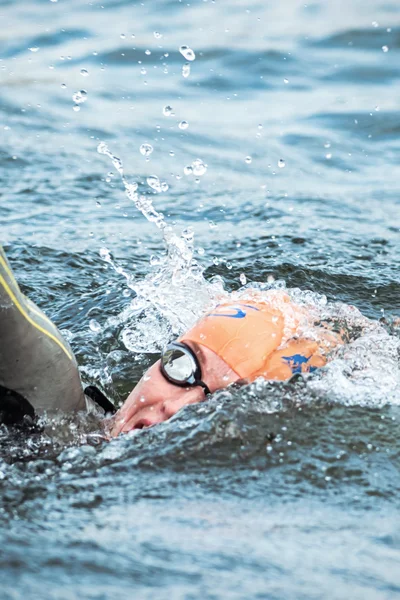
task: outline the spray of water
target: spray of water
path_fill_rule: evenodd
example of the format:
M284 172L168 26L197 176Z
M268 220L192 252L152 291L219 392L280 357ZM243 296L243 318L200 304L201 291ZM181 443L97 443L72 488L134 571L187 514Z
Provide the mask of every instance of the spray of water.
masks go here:
M285 321L283 344L293 335L293 327L296 322L296 335L319 341L321 333L321 323L327 323L338 330L347 331L346 344L332 350L328 366L306 380L306 395L302 401L307 402L307 396L321 398L350 405L355 404L376 406L389 402L400 405L400 370L398 357L400 353L400 341L398 337L391 335L380 323L367 319L355 307L337 303L329 303L324 295L297 289L287 289L284 281L272 281L265 283L248 282L242 277L242 287L232 295L234 300L253 299L255 294L262 300L281 310ZM186 330L212 305L228 297L221 278L217 277L208 282L204 277L202 267L194 257L194 234L190 228L183 230L179 236L155 208L150 197L139 193L137 182L130 183L125 176L121 160L110 152L103 142L98 145L98 152L109 157L122 180L128 197L147 220L154 223L162 233L166 251L162 256L150 260L150 274L139 280L116 263L107 249L101 249L101 257L126 279L127 285L134 293L133 299L123 312L107 321L106 326L122 327L121 338L126 348L135 355L158 352L170 339L178 336ZM294 304L284 301L285 295L290 297ZM109 384L111 376L106 372ZM301 313L305 316L299 319Z
M124 324L121 336L124 344L128 350L138 353L150 353L159 351L171 338L177 336L190 327L211 303L225 294L221 280L217 278L208 283L203 276L203 268L194 257L194 234L192 228L186 228L178 235L166 221L162 213L156 210L150 196L139 193L138 184L129 182L125 175L121 159L113 154L103 141L97 147L99 153L109 157L120 176L127 196L147 220L155 224L162 234L165 248L165 254L150 260L150 273L139 281L114 261L108 249L104 248L100 251L101 257L126 279L128 287L134 291L134 298L124 311L117 317L110 319L107 325L113 326Z

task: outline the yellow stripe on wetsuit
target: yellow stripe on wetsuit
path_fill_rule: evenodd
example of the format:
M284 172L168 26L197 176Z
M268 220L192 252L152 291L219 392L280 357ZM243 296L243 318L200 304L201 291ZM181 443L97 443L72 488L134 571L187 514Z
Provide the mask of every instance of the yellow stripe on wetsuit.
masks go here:
M7 274L17 293L21 293L19 286L11 269L9 266L7 259L2 246L0 246L0 265L2 265ZM52 321L34 305L35 304L25 297L23 298L29 302L29 308L31 312L32 312L48 323L51 327L55 327Z
M2 275L0 273L0 283L18 310L29 323L39 331L51 339L60 347L70 360L74 360L71 354L64 345L57 337L37 323L36 321L32 319L19 301L16 294L8 284ZM18 294L19 291L19 287L12 272L7 263L2 247L0 245L0 264L4 269L11 281L11 285L15 286ZM31 311L49 323L53 327L52 322L44 315L34 308L30 307Z

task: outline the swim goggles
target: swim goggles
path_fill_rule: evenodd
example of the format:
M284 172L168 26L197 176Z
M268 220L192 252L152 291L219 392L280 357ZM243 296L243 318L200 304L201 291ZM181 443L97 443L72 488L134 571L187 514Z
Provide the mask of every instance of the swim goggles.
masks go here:
M166 347L161 356L160 370L163 375L170 383L183 387L191 386L189 387L202 386L206 396L211 393L207 385L202 380L201 368L197 357L190 347L183 343L177 342L172 342Z

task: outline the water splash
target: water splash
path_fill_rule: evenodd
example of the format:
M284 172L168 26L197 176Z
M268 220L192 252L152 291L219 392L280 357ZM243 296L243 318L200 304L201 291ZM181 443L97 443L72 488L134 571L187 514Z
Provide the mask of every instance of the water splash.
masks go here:
M153 223L161 230L165 249L163 253L150 259L150 273L143 279L139 281L115 263L107 249L103 249L101 257L126 279L128 287L135 292L135 296L125 310L119 315L109 320L106 326L124 325L121 335L125 347L132 352L150 353L159 351L170 339L182 333L194 323L215 298L224 293L222 280L217 279L210 283L203 278L203 268L194 257L194 234L192 228L185 228L179 236L166 221L163 215L154 208L152 200L148 195L139 193L137 183L128 181L124 173L122 162L118 157L112 154L105 143L101 142L98 146L98 152L109 157L122 180L128 197L147 220ZM157 175L147 177L147 183L151 189L159 193L168 189L168 184L159 180ZM198 175L204 174L207 168L201 159L196 159L193 164Z
M137 182L129 183L124 174L123 167L121 159L111 153L107 146L103 141L97 147L98 152L107 156L111 159L114 167L120 175L125 188L127 197L134 203L136 207L148 221L155 223L157 227L163 230L167 228L163 215L155 210L150 198L142 194L138 194L138 186Z
M329 351L329 361L326 367L306 378L306 393L298 402L307 402L309 397L345 404L375 406L388 402L400 404L400 370L398 359L400 352L400 339L390 334L381 323L367 319L354 307L339 303L330 303L325 296L308 290L287 289L284 281L271 278L266 282L247 282L243 273L239 279L243 287L229 295L232 301L254 299L255 295L263 302L270 303L284 315L283 345L295 335L319 342L323 328L344 332L345 344L333 345ZM150 258L150 273L139 280L115 262L108 250L104 248L100 251L103 259L125 278L128 288L134 292L133 297L121 314L108 320L104 326L120 330L120 338L125 347L136 356L159 352L167 342L183 333L209 308L228 297L222 278L217 276L206 282L203 268L194 257L194 232L188 227L179 236L166 221L163 215L155 209L149 196L139 193L138 184L127 180L121 160L112 154L104 142L98 145L99 153L108 156L121 177L127 196L148 221L154 223L162 233L165 248L163 252ZM202 160L197 158L190 166L185 167L185 173L201 175L207 169ZM154 191L159 191L162 184L157 176L150 176L147 182ZM112 376L108 363L102 374L103 380L112 383ZM91 326L92 335L97 333L97 323Z

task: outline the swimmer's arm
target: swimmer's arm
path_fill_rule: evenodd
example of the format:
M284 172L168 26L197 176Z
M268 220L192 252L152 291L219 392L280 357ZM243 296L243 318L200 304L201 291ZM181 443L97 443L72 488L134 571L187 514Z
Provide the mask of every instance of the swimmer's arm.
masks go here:
M0 385L21 395L36 409L62 408L66 410L75 410L85 407L83 391L75 358L71 349L55 326L37 306L23 295L0 245Z

